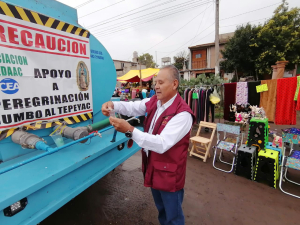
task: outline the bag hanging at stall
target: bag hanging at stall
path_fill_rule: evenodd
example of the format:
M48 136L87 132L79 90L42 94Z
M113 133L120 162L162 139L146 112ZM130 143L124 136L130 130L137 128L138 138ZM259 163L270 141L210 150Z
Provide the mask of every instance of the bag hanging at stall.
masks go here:
M220 97L217 92L215 88L214 91L212 94L210 94L209 98L212 104L216 104L220 102Z
M198 95L195 91L193 94L192 92L192 99L198 99Z

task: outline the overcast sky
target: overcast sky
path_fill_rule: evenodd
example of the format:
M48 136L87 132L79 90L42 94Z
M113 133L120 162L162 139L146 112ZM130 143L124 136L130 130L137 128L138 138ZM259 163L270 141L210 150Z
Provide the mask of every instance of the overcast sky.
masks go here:
M133 51L137 51L139 55L145 53L149 53L153 55L155 61L157 56L158 65L161 65L161 58L174 56L183 50L187 51L189 46L212 42L215 40L215 2L211 0L58 0L61 2L72 7L77 8L79 20L79 24L88 29L104 46L108 51L113 59L124 60L131 60ZM220 34L234 31L237 25L247 24L245 23L257 24L262 23L272 16L273 12L282 0L220 0ZM289 7L300 7L300 0L288 0Z

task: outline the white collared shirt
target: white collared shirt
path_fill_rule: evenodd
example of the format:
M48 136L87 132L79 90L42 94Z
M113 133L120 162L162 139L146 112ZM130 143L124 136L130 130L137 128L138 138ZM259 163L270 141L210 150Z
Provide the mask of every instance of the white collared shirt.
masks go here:
M162 106L160 100L157 101L157 109L153 118L151 122L150 127L148 133L139 130L134 127L132 138L140 147L144 149L147 154L149 150L153 151L157 153L162 154L168 150L183 138L191 129L193 121L191 113L186 112L182 112L176 115L167 123L165 127L160 134L152 135L153 130L155 126L156 121L161 115L174 101L177 95L176 95L163 105ZM146 112L146 104L151 98L146 98L141 101L131 102L113 102L114 106L115 112L128 116L144 116Z

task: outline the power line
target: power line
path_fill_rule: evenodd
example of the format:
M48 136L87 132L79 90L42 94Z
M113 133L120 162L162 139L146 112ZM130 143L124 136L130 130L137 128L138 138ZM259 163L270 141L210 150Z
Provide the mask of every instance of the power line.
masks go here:
M243 24L248 23L249 23L262 20L268 19L270 18L263 18L261 19L255 20L242 23L229 25L224 26L220 26L221 28L226 27L234 26Z
M122 29L119 29L113 28L117 30L111 30L110 33L107 29L108 33L102 35L102 37L107 37L105 36L113 35L115 33L131 28L135 26L136 25L140 25L137 23L132 26L127 27ZM235 17L249 13L259 10L272 6L278 4L277 2L276 4L274 4L261 8L247 12L240 14L230 17L222 19L220 20L224 20ZM142 25L143 24L149 22L147 21L143 21ZM162 18L166 16L161 16L163 17L159 17ZM97 34L102 32L97 32L99 33L94 33Z
M254 10L246 12L236 15L226 18L220 20L224 20L236 17L242 15L256 11L266 8L279 4L280 3L275 3L277 4L274 4L264 7ZM189 41L187 42L186 43L182 45L178 48L176 50L172 51L172 53L176 51L182 47L182 46L187 45L185 44L189 42ZM212 24L203 31L202 33L210 27L216 23L214 23ZM196 41L198 41L204 38L204 37L198 40ZM214 31L210 33L210 34L214 32Z
M224 20L232 18L243 15L249 13L263 9L276 5L282 2L279 2L268 6L267 6L254 10L247 12L246 12L236 15L226 18L220 20ZM169 53L171 53L172 53L182 48L182 46L184 46L193 39L195 38L193 36L193 38L186 42L178 48L175 50ZM200 34L202 33L210 27L216 23L212 23L212 24L202 31ZM207 35L206 36L201 38L201 39L195 40L198 41L204 38L213 33L215 31L213 31ZM122 30L125 30L123 29L122 29L118 31L116 31L112 33L111 34L118 32ZM107 35L103 35L105 36L109 36L110 34L105 34ZM165 17L164 15L162 18ZM127 27L126 29L128 29ZM170 55L172 54L168 54Z
M154 47L158 45L169 38L170 37L186 26L188 24L198 17L199 16L205 11L207 10L207 8L194 17L181 27L167 37L158 43L146 50L144 52L148 51Z
M92 28L98 26L98 25L102 25L102 22L108 21L111 22L115 20L109 21L110 20L120 16L136 10L144 7L150 5L159 1L160 1L162 0L157 0L155 1L140 7L134 9L118 15L102 21L92 25L89 27L87 28ZM171 0L171 1L163 3L161 4L166 4L173 1L177 1L175 0ZM127 15L123 17L119 18L119 19L127 17L133 14L128 14L130 15ZM143 11L145 10L142 10L140 11L134 13L138 13ZM146 10L149 9L148 7ZM156 7L158 6L153 6Z
M91 2L95 0L90 0L88 1L83 3L75 7L77 9L85 5L86 5Z
M175 50L170 53L172 53L179 50L180 49L192 40L193 38L189 40L182 45L178 48ZM200 39L196 40L198 41L208 36L214 32L213 30L212 32L205 36ZM216 23L214 23L212 24L203 31L202 33L210 27ZM169 56L172 54L167 55ZM167 57L166 55L165 57Z
M169 13L171 13L175 12L178 8L180 12L181 11L185 9L183 7L189 8L187 7L192 6L191 8L198 6L200 6L208 3L210 1L203 3L195 3L185 4L185 6L181 6L175 5L178 7L171 7L171 9L169 10L164 10L164 9L157 11L154 13L150 13L143 16L142 16L128 20L126 21L130 21L129 23L125 23L123 22L118 24L121 24L113 27L105 27L109 29L103 30L96 30L98 31L102 32L101 33L114 31L119 29L120 28L124 28L125 25L138 25L142 22L144 22L150 19L150 20L154 20L152 19L157 18L157 16L166 15ZM140 18L146 16L146 15L150 15L150 16L141 20ZM132 20L134 20L137 19L137 21L133 21ZM194 4L198 4L199 5L194 5ZM162 13L159 12L163 11L162 12Z
M104 39L107 39L111 37L108 37L114 34L112 33L110 34L109 34L101 36L100 37L104 37ZM142 29L149 28L144 26L142 27L140 26L139 28L135 29L135 31L141 29ZM123 32L121 31L126 29L121 29L123 30L118 30L118 32L122 32L122 34L121 35L129 32ZM127 27L130 28L132 27ZM157 20L156 22L158 22ZM141 23L140 25L142 25ZM100 36L96 36L98 37ZM169 45L168 47L170 47Z
M200 13L195 17L187 23L177 30L170 35L166 38L160 42L156 44L156 45L151 47L150 49L146 50L147 51L151 49L156 46L162 42L167 39L174 34L185 26L197 17L203 12L206 10L207 10L208 6L205 10ZM203 4L202 4L200 5L205 5ZM169 53L167 52L166 52L164 53ZM207 4L206 2L205 4ZM194 9L194 6L193 7ZM181 11L182 13L182 10Z
M201 21L199 25L196 33L193 39L190 44L191 45L192 44L194 40L197 35L200 28L203 20L204 18L205 13L204 13ZM213 4L208 6L207 6L206 10L207 9L211 6L215 4Z
M280 2L273 4L265 7L250 11L242 13L237 15L222 19L219 20L221 21L222 20L226 20L232 18L242 15L257 11L263 9L276 5L280 4L283 2Z
M168 12L181 7L188 6L192 4L198 4L196 3L203 0L192 0L187 2L178 4L170 7L168 7L168 10L164 9L159 10L154 12L153 14L153 12L146 14L120 22L121 23L114 24L117 26L111 27L110 25L109 29L113 29L119 27L124 26L125 21L126 22L130 22L136 20L135 22L140 20L140 18L144 17L149 15L152 16L158 13L159 15L161 11L164 13ZM153 9L153 8L158 7L165 4L169 3L171 2L166 2L166 3L152 7L152 8L148 8L141 11L145 11L149 9ZM98 26L102 26L103 25L111 22L114 21L124 18L125 17L121 17L121 18L104 23L98 25ZM109 27L104 27L107 28ZM129 14L128 16L130 16ZM197 2L194 2L195 1ZM193 2L195 3L192 3Z
M172 12L168 14L162 14L164 15L159 17L155 16L152 18L148 18L145 20L144 21L131 24L131 26L125 27L122 29L115 28L111 30L106 30L107 33L106 33L102 34L103 33L104 31L99 32L93 34L97 34L101 33L102 37L105 36L110 35L114 33L134 27L137 25L141 25L145 23L151 22L168 16L173 15L177 13L183 12L189 9L194 9L198 7L203 5L203 3L202 3L198 5L192 5L191 7L183 8L181 7L178 11Z
M126 0L121 0L123 1L120 1L116 3L112 4L108 6L95 11L87 14L83 16L82 16L78 18L82 18L85 17L94 13L102 10L108 8L112 6L120 3Z

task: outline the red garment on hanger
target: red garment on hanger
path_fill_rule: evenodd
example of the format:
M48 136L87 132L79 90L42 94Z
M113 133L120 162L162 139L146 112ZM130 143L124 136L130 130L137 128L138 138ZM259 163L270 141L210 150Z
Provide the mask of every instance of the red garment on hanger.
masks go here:
M290 77L292 78L287 78L277 79L277 96L276 105L275 120L275 124L280 125L296 125L296 103L294 99L296 89L297 85L297 78L295 77Z

